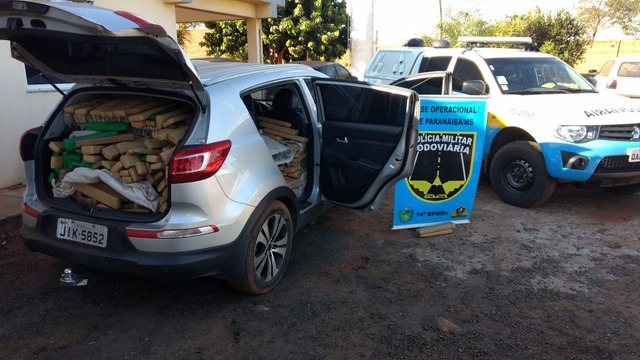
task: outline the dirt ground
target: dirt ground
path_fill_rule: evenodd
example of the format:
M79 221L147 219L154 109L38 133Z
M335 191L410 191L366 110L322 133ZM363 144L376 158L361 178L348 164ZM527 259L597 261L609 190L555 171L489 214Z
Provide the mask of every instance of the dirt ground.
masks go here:
M640 196L616 196L593 189L560 188L546 206L528 211L500 203L487 184L481 184L470 224L459 225L452 234L430 238L416 238L412 230L392 230L392 196L374 214L334 208L296 236L290 266L283 280L273 292L254 298L234 292L222 281L208 278L176 283L166 283L106 273L92 273L87 286L69 288L58 285L59 274L69 264L25 249L18 236L19 219L0 225L0 359L621 359L640 359L640 233L638 218Z

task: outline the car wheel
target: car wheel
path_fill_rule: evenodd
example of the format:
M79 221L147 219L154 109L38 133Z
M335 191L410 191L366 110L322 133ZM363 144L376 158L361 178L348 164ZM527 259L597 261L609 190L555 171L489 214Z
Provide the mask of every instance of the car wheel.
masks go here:
M229 285L239 291L254 295L264 294L274 288L282 277L288 262L292 247L293 227L289 209L281 201L273 201L260 216L249 233L247 252L242 276L238 279L228 281Z
M548 175L540 147L537 143L530 141L515 141L504 146L495 154L490 167L490 176L492 187L502 201L512 205L525 208L539 205L546 201L554 192L557 182Z
M606 187L602 189L604 190L611 193L620 194L634 194L640 192L640 183L635 183L637 184L623 185L624 186Z

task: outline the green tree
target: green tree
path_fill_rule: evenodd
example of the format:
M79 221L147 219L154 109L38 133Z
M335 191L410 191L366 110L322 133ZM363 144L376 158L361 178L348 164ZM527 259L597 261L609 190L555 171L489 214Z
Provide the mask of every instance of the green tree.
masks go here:
M590 41L587 31L581 22L579 21L566 10L560 10L553 14L551 12L543 13L539 7L535 7L525 14L521 15L512 15L497 24L496 29L496 36L530 36L542 51L554 55L572 66L583 60L586 52L586 48Z
M619 26L626 35L631 35L637 38L640 38L640 1L622 0L580 0L578 10L578 17L582 22L589 32L592 41L600 29L615 26Z
M319 60L334 61L346 53L348 40L348 17L345 0L287 0L283 8L278 9L278 17L262 21L263 56L268 63L280 63L295 60ZM212 31L206 33L200 45L208 48L207 54L217 56L226 56L247 61L248 56L246 48L246 26L244 21L223 21L225 22L208 23L204 25Z
M612 20L612 24L619 26L626 35L630 35L640 39L640 1L636 0L621 1L619 0L607 0L606 3L609 9Z
M607 12L604 6L605 0L580 0L577 13L579 19L589 34L591 43L602 26L607 26L610 20Z
M184 47L187 41L190 40L190 35L188 30L193 28L197 25L194 23L179 23L177 26L176 32L177 38L177 43L182 47Z
M458 47L458 42L457 41L460 36L491 36L494 32L493 25L481 19L478 10L472 12L464 11L460 11L454 14L448 14L447 17L451 20L444 21L438 24L443 40L448 40L452 47Z
M212 30L205 33L202 40L199 45L207 48L207 55L217 57L229 57L234 59L248 61L247 42L247 34L245 21L237 21L230 21L208 22L204 24L207 29Z

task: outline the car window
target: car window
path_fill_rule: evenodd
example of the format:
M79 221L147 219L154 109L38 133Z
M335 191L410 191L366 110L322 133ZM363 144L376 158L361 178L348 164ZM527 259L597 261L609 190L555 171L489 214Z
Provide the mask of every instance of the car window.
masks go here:
M327 84L323 84L321 97L322 105L324 109L324 121L329 121L349 122L399 126L404 124L408 100L406 96L385 92L378 91L374 89L360 86L350 86Z
M623 64L622 62L618 71L617 75L623 77L629 77L640 78L640 62L624 62Z
M430 57L426 56L421 60L419 68L419 72L442 71L447 69L451 60L451 56Z
M612 68L615 63L613 60L608 60L603 66L599 72L599 75L604 76L608 76Z
M525 92L531 94L553 91L594 91L586 79L565 63L555 58L549 57L522 57L520 58L497 58L485 59L503 93L521 93Z
M46 75L49 80L48 80L35 68L25 63L25 71L28 85L33 85L50 84L49 79L51 81L56 84L71 84L70 82L56 77L51 75Z
M338 76L338 75L334 66L332 65L326 65L328 66L323 66L320 71L332 78L337 78Z
M452 90L458 92L462 92L462 86L464 81L473 80L484 80L484 79L479 69L475 63L467 59L459 58L456 63L453 71L453 75Z
M337 78L342 79L351 79L351 74L343 67L339 65L335 65L335 69L337 73Z
M248 93L242 94L242 99L249 113L257 124L260 130L273 136L275 136L270 129L263 129L264 125L262 122L265 118L278 121L281 123L287 123L292 130L290 135L301 136L307 136L306 126L308 123L307 110L300 90L296 84L287 82L283 83L273 84L259 89L255 89Z
M415 91L421 95L442 95L443 89L443 77L433 77L431 78L422 78L408 79L403 81L395 82L394 81L393 85L411 89Z

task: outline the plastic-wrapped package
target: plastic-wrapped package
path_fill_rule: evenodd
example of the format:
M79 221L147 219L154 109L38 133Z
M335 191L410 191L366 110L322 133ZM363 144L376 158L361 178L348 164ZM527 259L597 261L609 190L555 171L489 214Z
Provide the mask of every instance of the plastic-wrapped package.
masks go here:
M292 161L294 157L293 151L287 146L282 144L266 135L261 135L266 144L273 159L277 165L280 165L288 163Z

